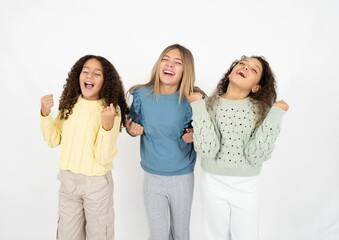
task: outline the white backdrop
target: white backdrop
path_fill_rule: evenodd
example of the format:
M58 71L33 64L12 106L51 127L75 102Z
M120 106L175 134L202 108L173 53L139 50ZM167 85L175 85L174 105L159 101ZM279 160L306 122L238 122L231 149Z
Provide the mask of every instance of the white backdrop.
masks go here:
M0 240L44 240L55 239L58 187L56 162L60 148L50 149L43 140L39 128L40 97L47 93L54 93L56 104L51 115L55 116L63 84L72 65L84 54L102 55L113 63L122 77L126 89L137 83L147 82L152 67L161 51L170 44L179 43L190 49L195 57L197 84L211 95L218 81L234 59L244 55L264 55L270 63L278 80L278 95L290 104L290 111L285 115L282 131L271 159L265 163L261 174L262 200L260 227L261 240L339 240L339 234L339 130L338 83L339 2L335 0L256 0L229 1L225 0L144 0L103 1L81 0L36 1L0 0L0 93L1 111L0 220ZM123 131L119 137L119 151L113 172L115 184L116 240L134 240L147 239L147 226L142 197L142 171L139 164L139 139L130 137ZM192 210L191 240L202 240L199 186L201 170L199 157L195 169L195 192Z

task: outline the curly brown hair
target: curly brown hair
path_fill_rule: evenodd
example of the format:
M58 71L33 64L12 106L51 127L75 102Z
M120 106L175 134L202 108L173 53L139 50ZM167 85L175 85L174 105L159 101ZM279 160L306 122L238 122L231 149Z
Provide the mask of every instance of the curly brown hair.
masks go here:
M59 103L60 119L67 119L72 114L74 105L76 104L78 97L82 94L79 81L79 77L85 63L90 59L94 59L98 60L101 64L103 69L103 74L104 82L99 94L99 98L103 100L106 106L113 102L114 107L119 106L121 111L121 117L122 119L120 127L120 132L123 125L125 127L126 117L129 113L129 108L126 102L124 91L124 87L119 75L117 71L113 65L108 60L101 56L91 55L85 55L78 60L73 66L68 74L68 78L66 79L66 83L63 87L63 91Z
M243 55L240 60L235 60L219 82L215 91L213 95L223 95L227 90L229 84L229 80L228 78L234 67L242 60L249 58L254 58L258 60L261 64L263 69L261 77L259 82L260 90L256 92L252 92L248 95L254 104L258 107L259 111L258 116L258 122L260 123L266 116L268 111L276 100L277 96L276 89L276 82L274 74L270 66L265 57L261 56L252 56L248 57Z

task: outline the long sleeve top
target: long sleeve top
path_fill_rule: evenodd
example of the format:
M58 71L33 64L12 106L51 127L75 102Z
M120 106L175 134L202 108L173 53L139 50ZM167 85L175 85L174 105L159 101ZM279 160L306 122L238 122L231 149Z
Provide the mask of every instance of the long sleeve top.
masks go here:
M217 96L212 106L206 108L205 100L202 100L191 103L193 113L194 141L194 145L197 152L201 157L201 165L204 170L212 174L234 176L254 176L259 175L263 162L269 159L273 150L276 139L279 134L283 115L286 111L273 106L260 126L255 127L256 121L256 108L249 98L241 100L229 100Z
M183 133L190 125L192 114L190 104L183 98L179 103L179 93L165 95L161 94L157 95L153 94L150 87L142 87L133 92L133 101L131 107L131 113L130 115L134 122L141 124L144 127L144 131L140 138L140 144L141 166L145 171L152 174L170 176L186 174L192 172L194 168L196 158L196 154L192 143L186 143L182 138Z
M113 160L117 154L117 138L120 128L121 117L120 108L116 106L116 114L114 118L114 124L112 129L107 131L102 128L101 121L101 113L103 106L103 100L93 101L89 101L79 97L73 109L73 112L67 120L60 120L60 111L54 122L49 114L45 117L41 116L41 129L43 137L50 147L55 147L60 145L61 149L58 161L58 167L62 170L69 170L75 173L79 173L89 176L102 176L112 169L112 164Z

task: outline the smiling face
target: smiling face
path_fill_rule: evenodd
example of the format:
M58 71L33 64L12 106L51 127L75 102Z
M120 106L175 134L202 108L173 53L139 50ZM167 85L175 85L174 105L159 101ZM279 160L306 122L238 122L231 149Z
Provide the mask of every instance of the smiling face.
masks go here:
M160 85L160 89L162 93L175 93L178 89L182 78L183 72L183 61L179 50L177 49L172 49L165 54L161 60L158 71L159 71Z
M103 85L104 80L103 73L103 69L101 64L97 59L93 58L88 60L84 63L84 64L81 72L79 78L79 82L82 94L84 99L89 100L98 100L100 96L100 91Z
M248 94L251 92L255 93L256 92L260 89L259 81L260 81L262 74L263 69L261 64L259 60L255 58L246 58L241 60L238 64L236 64L231 72L228 77L230 82L230 86L236 87L239 90Z

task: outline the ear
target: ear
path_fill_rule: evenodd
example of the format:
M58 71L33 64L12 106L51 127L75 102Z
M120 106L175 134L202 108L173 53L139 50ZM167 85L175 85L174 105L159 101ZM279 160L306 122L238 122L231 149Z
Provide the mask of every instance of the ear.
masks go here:
M259 84L255 85L254 87L252 87L251 91L252 93L256 93L260 90L261 86Z

